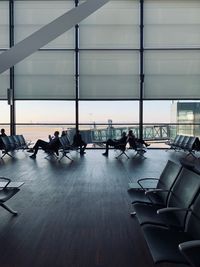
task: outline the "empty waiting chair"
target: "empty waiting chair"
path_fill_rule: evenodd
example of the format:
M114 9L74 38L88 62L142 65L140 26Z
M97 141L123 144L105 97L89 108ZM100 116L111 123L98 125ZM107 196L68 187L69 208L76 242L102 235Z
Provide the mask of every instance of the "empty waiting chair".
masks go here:
M183 231L160 227L158 226L146 225L142 227L145 238L153 259L154 263L167 262L183 264L190 264L194 267L200 267L200 255L199 257L200 249L200 193L194 201L187 214L187 219Z
M159 178L146 178L138 179L136 183L137 188L132 187L129 191L129 193L132 199L132 203L141 202L159 204L163 205L166 204L168 194L177 177L180 172L181 168L181 165L177 164L176 163L169 160L168 161ZM153 185L154 185L154 194L145 194L148 190L152 189ZM152 184L153 180L154 184ZM165 190L165 192L162 191ZM156 180L156 185L155 183Z
M140 224L148 224L146 223L154 224L171 226L180 228L183 227L185 218L187 211L183 212L178 212L179 209L187 209L192 203L200 187L200 178L199 174L194 173L194 172L187 169L183 168L177 178L170 191L169 192L167 200L167 205L162 206L153 204L151 205L146 205L143 203L134 203L133 205L134 213L131 215L136 215ZM170 212L173 210L175 212Z
M26 142L26 141L23 135L16 135L16 139L17 137L19 144L20 142L20 148L24 150L29 148L30 142Z
M74 150L74 148L70 143L70 141L67 135L65 135L59 138L59 139L61 147L60 149L62 154L61 158L58 160L60 161L65 157L67 157L69 160L74 161L66 154L70 153L70 150Z
M7 136L3 137L1 137L1 139L3 143L3 147L1 159L2 157L2 160L5 155L9 155L11 157L13 156L8 152L11 152L15 150L15 146L16 145L12 144L11 139Z
M182 135L176 135L175 139L171 141L165 143L170 146L169 149L176 149L176 147L180 139L182 139Z
M174 149L176 150L180 150L181 146L184 142L184 140L185 136L181 135L180 135L179 139L177 141L174 145Z
M6 205L5 202L12 198L14 195L20 191L20 189L19 187L24 183L19 183L19 185L17 186L12 187L10 186L11 180L9 178L1 177L0 178L1 183L2 181L4 182L4 186L0 188L0 206L2 207L14 215L17 215L17 211L15 211Z
M7 136L10 143L10 146L13 151L17 149L17 143L15 141L14 136Z
M184 136L184 137L181 143L180 144L180 148L184 150L186 150L187 144L189 143L190 137L191 136Z
M16 146L17 149L21 149L21 145L20 141L18 137L18 135L13 135L13 136Z

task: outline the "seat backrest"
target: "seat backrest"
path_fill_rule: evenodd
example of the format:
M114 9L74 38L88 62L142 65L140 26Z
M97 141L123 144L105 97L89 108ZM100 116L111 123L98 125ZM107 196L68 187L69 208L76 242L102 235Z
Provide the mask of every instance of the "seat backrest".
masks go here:
M4 148L6 151L10 151L12 149L8 136L3 136L5 137L1 137L4 147Z
M176 135L175 140L174 138L173 144L175 144L176 145L178 141L181 136L182 135Z
M65 149L70 147L70 142L67 136L68 135L63 135L65 136L59 137L59 140L62 148Z
M161 189L170 190L172 187L181 170L182 166L176 163L169 160L168 161L159 178L158 184L157 185L157 189ZM165 202L166 204L167 198L169 193L167 192L165 193L158 193L161 198L162 198L164 204Z
M177 140L176 144L173 144L177 147L180 147L184 139L184 136L182 135L180 135L178 140Z
M185 149L189 151L191 151L195 148L194 147L196 141L196 137L192 136L190 136L187 143L184 148Z
M8 136L8 141L9 139L11 149L13 150L17 148L17 146L15 140L13 136Z
M191 207L192 210L193 211L188 213L186 222L185 227L185 232L187 232L191 238L191 239L196 240L194 239L200 240L200 194L199 192Z
M184 136L183 140L180 145L180 146L182 149L186 149L187 145L188 141L189 143L190 136Z
M19 141L21 146L26 146L26 142L23 135L17 135L17 137Z
M20 149L21 145L20 143L17 135L13 135L14 141L15 139L15 143L18 149L19 147Z
M194 172L183 167L174 184L171 189L171 191L169 194L167 202L167 206L169 207L188 208L192 203L199 190L200 186L200 175ZM177 212L176 215L177 218L181 225L183 223L186 215L186 212Z

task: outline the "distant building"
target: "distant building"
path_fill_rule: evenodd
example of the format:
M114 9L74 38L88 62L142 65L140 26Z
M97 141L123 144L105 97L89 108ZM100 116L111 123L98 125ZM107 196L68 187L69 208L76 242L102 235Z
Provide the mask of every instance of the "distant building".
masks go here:
M176 102L172 104L171 121L172 123L176 123L178 124L177 129L177 134L196 136L200 137L200 125L197 124L200 124L200 102Z

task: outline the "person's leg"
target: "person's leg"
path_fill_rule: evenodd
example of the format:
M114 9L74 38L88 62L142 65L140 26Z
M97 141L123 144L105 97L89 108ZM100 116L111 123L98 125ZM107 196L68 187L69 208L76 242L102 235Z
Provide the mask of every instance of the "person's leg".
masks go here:
M32 158L35 158L39 148L40 147L44 150L48 148L48 142L44 141L40 139L38 140L37 141L33 148L34 152L33 155L29 156Z
M87 144L83 141L82 140L83 150L83 152L86 148Z
M109 148L109 146L115 146L116 144L116 142L111 139L108 139L106 143L106 151L102 154L105 156L109 155L108 154Z
M80 154L82 154L82 155L86 153L84 151L87 145L84 141L81 141L80 146Z
M147 147L151 145L147 143L143 140L141 139L140 139L138 139L140 143L146 146Z

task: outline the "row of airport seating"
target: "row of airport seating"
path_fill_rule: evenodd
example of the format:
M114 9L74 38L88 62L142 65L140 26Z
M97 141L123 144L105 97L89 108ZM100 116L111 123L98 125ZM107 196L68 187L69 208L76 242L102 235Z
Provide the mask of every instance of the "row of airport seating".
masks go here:
M133 211L131 215L137 218L141 227L148 247L151 253L154 263L169 262L177 264L186 264L195 267L200 267L200 191L200 175L182 166L171 161L168 161L159 178L144 178L138 179L135 183L135 189L133 186L129 191L132 201Z
M68 136L67 135L63 135L65 136L59 137L60 144L58 149L54 150L46 150L47 154L48 155L44 158L48 158L52 156L56 159L60 161L65 157L69 159L70 161L74 161L73 160L69 155L70 152L73 151L79 151L79 147L73 145ZM60 153L62 154L60 158L59 156L59 152Z
M8 178L4 177L0 177L0 206L5 209L9 212L14 215L17 215L17 211L14 210L5 204L5 202L6 202L10 199L16 194L20 191L20 187L25 183L23 182L13 182ZM23 135L15 135L11 136L8 136L0 137L1 141L0 145L1 145L0 149L2 150L2 154L1 158L2 158L6 155L12 156L10 152L21 149L24 150L28 148L29 144L25 139Z
M200 141L198 137L192 136L181 135L177 135L174 140L165 143L170 146L169 149L174 149L172 150L178 151L183 150L181 151L189 152L189 154L193 154L193 156L195 152L200 150Z
M134 156L135 159L137 156L142 158L145 159L147 158L143 155L147 152L147 148L144 144L137 142L136 142L134 147L129 144L129 142L127 142L123 144L119 144L115 146L114 147L115 150L119 150L120 152L120 153L117 157L116 155L116 159L120 158L123 154L124 155L129 159L129 157L126 152L132 150L135 152L136 152ZM127 146L128 143L128 148Z
M11 157L13 156L9 153L13 151L22 149L23 150L28 149L31 142L27 142L24 137L23 135L13 135L11 136L7 136L1 137L0 136L2 145L1 147L2 151L2 155L1 157L2 159L5 155L9 155Z
M0 137L2 141L2 147L1 145L2 154L1 158L4 158L5 155L7 155L11 157L14 157L9 153L13 151L22 149L23 150L29 149L29 147L31 143L30 141L26 141L23 135L14 135L10 136ZM79 148L72 145L70 142L69 138L67 136L63 136L59 138L60 143L60 147L58 149L54 150L46 150L47 154L46 158L53 156L57 159L59 159L60 161L63 157L67 157L70 160L72 160L68 155L69 152L73 150L77 151ZM63 155L59 158L59 152L63 153L61 154Z

